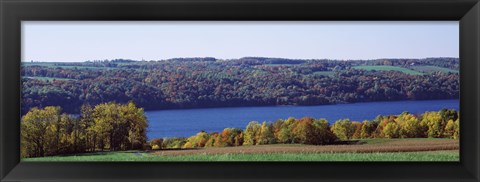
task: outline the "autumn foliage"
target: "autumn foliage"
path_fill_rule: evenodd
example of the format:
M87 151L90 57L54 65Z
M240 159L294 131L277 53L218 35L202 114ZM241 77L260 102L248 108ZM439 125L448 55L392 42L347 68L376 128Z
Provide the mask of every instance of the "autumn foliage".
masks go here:
M345 140L367 138L449 138L458 139L460 134L459 112L452 110L443 109L437 112L426 112L420 115L404 112L399 115L379 116L372 120L367 120L360 122L343 119L336 121L331 126L326 119L317 119L306 117L300 119L290 118L285 120L281 119L274 122L263 122L251 121L244 130L237 128L226 128L220 132L213 132L209 133L202 131L193 136L186 138L161 138L153 139L147 142L146 131L148 124L143 109L137 107L132 101L127 104L105 103L93 107L86 105L82 107L82 113L78 116L73 116L62 113L60 107L33 108L27 114L22 117L21 126L21 157L35 157L103 150L115 151L136 149L153 150L176 148L229 147L247 145L290 144L324 145L336 143Z
M227 128L220 132L207 133L203 131L187 139L175 138L168 139L184 141L184 145L180 146L164 146L167 148L187 148L210 147L225 147L230 146L253 145L280 144L301 144L320 145L333 144L343 140L373 138L449 138L458 139L460 134L459 119L459 113L454 110L443 109L437 112L426 112L420 115L411 114L405 111L399 115L383 116L379 115L373 120L366 120L362 122L352 121L345 119L338 120L331 125L324 119L317 119L306 117L300 119L290 118L268 123L266 122L260 123L256 121L251 121L244 130L233 128Z
M131 102L127 104L118 104L112 102L98 105L93 107L86 105L82 107L82 113L77 117L61 113L61 107L46 107L42 109L34 108L22 117L21 126L21 153L22 157L35 157L74 153L78 153L90 151L105 150L115 151L120 150L141 149L145 146L147 139L146 135L147 121L143 109L137 108L135 104ZM162 143L155 141L155 144Z

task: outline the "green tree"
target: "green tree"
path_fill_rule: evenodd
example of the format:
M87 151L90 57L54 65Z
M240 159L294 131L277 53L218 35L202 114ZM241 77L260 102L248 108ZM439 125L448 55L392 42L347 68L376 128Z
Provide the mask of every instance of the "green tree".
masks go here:
M310 140L310 144L319 145L330 144L338 140L334 133L332 133L330 126L327 120L323 118L317 120L313 120L312 127L313 125L313 135L311 139Z
M340 139L343 140L347 140L351 139L355 131L356 127L356 126L351 123L349 119L344 119L340 120L337 120L334 124L331 129L334 134Z

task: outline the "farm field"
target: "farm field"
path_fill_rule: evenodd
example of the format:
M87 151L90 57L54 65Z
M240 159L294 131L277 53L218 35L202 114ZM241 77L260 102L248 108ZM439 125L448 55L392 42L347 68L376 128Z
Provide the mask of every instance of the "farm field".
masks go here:
M412 69L413 69L420 72L430 73L434 72L451 73L457 73L460 71L456 70L435 66L413 66Z
M50 77L24 77L26 78L35 79L45 81L61 80L67 81L71 80L75 80L73 79L64 78Z
M317 71L313 73L315 75L319 75L333 77L335 73L336 72L330 71Z
M90 66L86 66L68 65L56 65L59 64L64 64L66 63L58 62L37 62L29 63L31 62L26 62L21 64L24 64L22 65L27 67L30 66L43 66L49 68L53 68L72 69L91 69L95 70L102 69L110 70L113 69L117 69L113 67L108 67Z
M168 149L152 151L133 151L111 152L100 152L66 156L61 156L21 159L24 161L459 161L459 144L458 140L448 139L364 139L348 141L344 144L319 146L311 145L289 144L266 145L250 146L228 147L218 147L194 149Z
M360 69L370 71L374 70L377 71L397 71L412 75L423 75L423 73L413 70L401 67L393 66L387 66L384 65L380 66L356 66L352 67L355 69Z

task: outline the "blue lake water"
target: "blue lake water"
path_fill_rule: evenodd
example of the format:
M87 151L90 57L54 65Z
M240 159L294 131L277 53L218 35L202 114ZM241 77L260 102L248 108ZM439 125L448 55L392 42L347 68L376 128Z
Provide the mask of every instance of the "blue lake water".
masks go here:
M437 111L443 108L459 110L459 100L429 100L427 101L405 101L383 102L374 102L332 105L310 106L277 106L255 107L206 108L200 109L161 110L157 111L147 111L146 114L149 124L147 135L149 139L155 138L172 137L186 137L194 135L202 130L209 132L220 131L228 127L243 128L251 121L274 121L291 117L299 118L307 116L315 118L326 118L331 124L339 119L348 118L352 121L372 120L378 115L396 115L406 111L415 114L419 114L428 111Z

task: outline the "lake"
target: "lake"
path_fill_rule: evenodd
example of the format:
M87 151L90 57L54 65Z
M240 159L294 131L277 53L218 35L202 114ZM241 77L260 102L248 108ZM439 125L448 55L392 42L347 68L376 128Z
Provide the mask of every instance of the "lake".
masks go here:
M346 104L311 106L279 106L245 107L214 108L194 109L163 110L155 111L145 111L149 124L147 135L149 139L155 138L172 137L188 137L194 135L202 130L208 132L221 131L225 128L230 127L240 128L244 129L247 124L251 121L274 121L291 117L299 118L307 116L315 118L326 118L331 124L339 119L348 118L352 121L372 120L378 115L395 115L400 114L405 111L415 114L419 114L428 111L437 111L443 108L459 110L459 100L428 100L426 101L405 101L383 102L373 102Z

